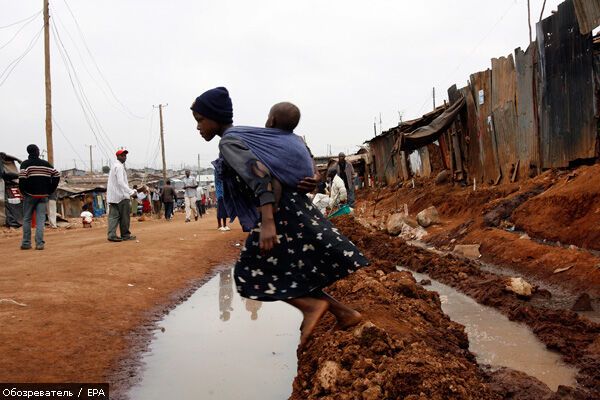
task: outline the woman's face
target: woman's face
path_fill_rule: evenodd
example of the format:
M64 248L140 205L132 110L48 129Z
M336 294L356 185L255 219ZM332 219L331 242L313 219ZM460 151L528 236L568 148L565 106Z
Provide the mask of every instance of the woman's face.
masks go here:
M197 123L197 129L202 137L207 141L211 141L215 136L219 134L221 129L221 125L217 122L213 120L206 118L197 112L193 111L193 115Z

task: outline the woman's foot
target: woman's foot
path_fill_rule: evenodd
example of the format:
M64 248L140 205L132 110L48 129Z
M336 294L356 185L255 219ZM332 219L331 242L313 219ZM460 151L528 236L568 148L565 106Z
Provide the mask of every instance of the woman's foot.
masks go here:
M317 299L314 299L314 304L311 305L307 311L303 311L303 321L301 327L300 347L302 348L306 345L316 326L329 307L328 303L325 301Z
M304 348L316 326L329 307L329 303L325 300L311 297L304 297L288 300L287 302L300 310L303 315L303 320L300 328L301 332L300 343L300 348Z

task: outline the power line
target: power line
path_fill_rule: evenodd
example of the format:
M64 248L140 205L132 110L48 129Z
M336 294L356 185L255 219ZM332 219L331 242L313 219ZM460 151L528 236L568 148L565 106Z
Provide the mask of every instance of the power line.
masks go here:
M7 66L0 74L0 87L5 83L8 78L20 62L31 50L35 45L41 34L43 30L43 26L30 42L26 49L22 55L18 57L10 63Z
M107 92L104 85L94 76L88 67L83 55L76 41L70 32L66 25L59 16L56 12L54 15L56 20L59 22L74 46L77 53L85 70L90 78L94 83L100 90L106 99L109 104L116 110L126 115L129 119L133 119L129 113L125 110L119 104L115 102L114 98L110 96ZM148 115L144 117L139 117L142 119L147 119Z
M38 15L43 11L41 10L26 18L10 24L9 25L1 26L0 25L0 29L5 29L19 24L25 21L32 19Z
M68 138L54 117L52 118L54 124L67 142L75 154L82 163L84 165L88 164L83 160L83 159L79 153Z
M479 41L467 56L462 58L456 67L452 72L447 73L443 80L444 81L453 76L465 63L465 61L469 60L482 43L490 36L499 24L503 21L506 16L512 9L516 3L512 2L510 5L486 34ZM420 114L427 103L433 98L430 94L427 99L423 103L417 114Z
M54 23L52 32L55 37L56 41L61 46L57 46L60 55L67 70L68 76L76 98L81 108L87 123L94 136L99 147L105 156L109 158L108 154L110 153L105 150L114 146L107 145L106 141L102 137L100 132L97 133L93 123L97 124L97 120L94 119L93 112L89 103L85 97L81 84L71 63L69 67L68 55L60 39ZM79 87L79 92L75 84L76 80ZM74 82L73 76L75 76L75 80Z
M95 125L101 138L103 139L105 148L116 148L103 128L83 88L83 86L70 57L62 41L57 29L56 24L52 21L53 31L56 39L60 46L58 46L60 52L68 71L69 69L69 64L78 87L76 89L72 79L71 82L74 89L79 91L78 99L83 101L91 118ZM69 72L69 76L71 79L71 73ZM104 155L110 154L110 151Z
M95 59L85 39L85 37L81 28L69 5L66 0L63 0L67 8L75 23L78 32L90 58L94 64L100 76L108 88L110 92L113 97L123 108L123 110L133 117L139 119L143 119L148 118L134 114L116 95L110 84L100 69L98 64Z
M27 27L30 23L34 21L36 16L40 14L40 12L39 12L35 14L25 23L24 23L6 43L0 46L0 50L4 48L10 44L18 35L23 29Z

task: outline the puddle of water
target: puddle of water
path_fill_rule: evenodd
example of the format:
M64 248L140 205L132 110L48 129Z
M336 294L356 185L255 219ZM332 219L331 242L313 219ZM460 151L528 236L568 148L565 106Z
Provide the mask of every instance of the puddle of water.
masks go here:
M185 302L178 306L158 325L166 330L158 330L147 354L143 356L144 366L141 383L132 388L130 395L131 400L174 399L259 400L278 400L287 398L291 395L292 383L297 371L296 349L299 342L299 327L302 315L284 302L273 302L265 303L241 298L234 287L233 272L229 269L220 273L200 288Z
M464 325L469 339L469 348L476 356L479 364L488 364L494 367L507 367L524 372L538 379L556 391L559 385L575 386L577 370L562 361L559 354L547 350L544 344L523 324L513 322L493 308L481 305L471 298L446 285L440 283L423 274L417 273L398 266L398 270L410 272L416 280L429 279L433 283L425 288L439 293L443 311L454 321Z
M552 298L534 297L529 301L533 305L539 307L557 310L570 310L575 300L575 297L559 286L546 283L516 270L506 266L500 267L478 260L471 260L476 263L480 270L501 276L512 277L522 277L530 283L551 292ZM596 323L600 323L600 299L592 299L593 311L576 311L578 315L585 317ZM409 245L443 256L451 252L440 251L420 241L407 241Z

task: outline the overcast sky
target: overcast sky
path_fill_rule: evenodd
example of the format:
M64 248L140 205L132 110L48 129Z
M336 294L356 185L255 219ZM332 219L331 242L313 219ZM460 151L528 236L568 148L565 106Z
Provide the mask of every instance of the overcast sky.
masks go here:
M72 66L73 88L56 39L51 34L51 57L55 164L58 168L89 167L89 151L85 146L92 143L95 169L119 147L130 149L128 163L131 167L160 166L158 111L151 106L168 103L164 111L165 143L168 166L197 165L198 153L204 168L217 156L217 142L206 143L198 134L189 107L196 96L215 86L227 86L234 104L234 124L263 126L270 106L278 101L290 101L301 107L302 119L296 133L304 135L315 155L325 155L330 144L333 153L357 151L357 146L373 136L373 124L381 112L383 130L397 125L400 111L406 120L432 110L432 87L436 87L438 103L447 97L447 88L453 84L464 87L471 73L490 67L490 58L507 55L528 43L527 0L459 0L299 1L113 0L95 1L51 0L51 15ZM24 158L29 142L46 148L43 43L43 34L8 77L6 68L23 54L44 23L40 12L11 40L23 24L0 29L0 122L0 151ZM42 0L0 0L0 28L26 18L42 10ZM538 20L543 0L531 0L533 20ZM560 0L548 0L544 16L555 10ZM81 97L87 112L83 112L77 96Z

